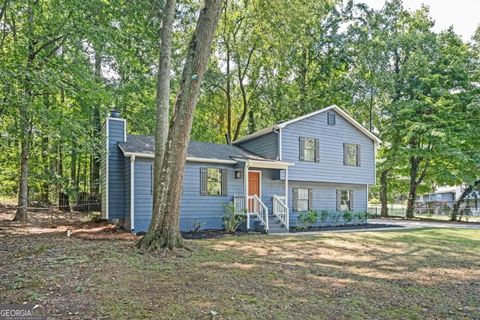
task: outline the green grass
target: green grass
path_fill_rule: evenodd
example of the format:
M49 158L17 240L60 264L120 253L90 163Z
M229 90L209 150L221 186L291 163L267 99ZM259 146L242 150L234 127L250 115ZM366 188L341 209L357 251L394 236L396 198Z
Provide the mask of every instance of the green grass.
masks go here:
M440 228L391 231L387 232L333 233L316 236L255 236L186 242L194 251L172 256L141 254L134 250L130 241L90 241L62 238L42 238L41 243L31 248L40 262L32 267L39 279L20 278L20 287L9 286L5 291L0 290L0 300L25 299L42 299L56 307L71 305L69 310L83 308L77 319L102 316L111 319L363 319L480 319L479 297L480 289L480 234L477 230ZM62 299L49 300L49 289L61 285ZM23 258L9 266L22 269L26 262ZM55 246L48 250L38 250L40 244Z

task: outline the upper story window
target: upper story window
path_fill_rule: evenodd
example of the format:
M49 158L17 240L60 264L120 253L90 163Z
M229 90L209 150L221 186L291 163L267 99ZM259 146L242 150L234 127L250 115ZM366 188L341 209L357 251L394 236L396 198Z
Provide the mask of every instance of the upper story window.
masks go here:
M336 123L336 114L331 112L327 112L327 121L328 125L335 125Z
M314 162L319 162L319 140L314 138L308 137L300 137L299 142L299 161Z
M346 143L344 143L344 149L343 147L344 153L344 165L351 166L360 166L360 145L356 144Z
M201 168L201 195L219 196L227 194L227 176L226 169L214 168Z

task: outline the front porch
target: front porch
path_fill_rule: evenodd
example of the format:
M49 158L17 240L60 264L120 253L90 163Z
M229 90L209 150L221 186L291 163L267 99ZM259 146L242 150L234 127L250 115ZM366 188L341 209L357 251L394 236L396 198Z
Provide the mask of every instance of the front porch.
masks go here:
M248 160L240 163L237 167L242 168L243 186L244 195L234 195L234 205L236 212L246 215L246 226L248 230L253 229L258 229L257 225L262 231L274 233L288 232L290 225L289 219L288 196L288 166L293 164L276 161L254 161Z

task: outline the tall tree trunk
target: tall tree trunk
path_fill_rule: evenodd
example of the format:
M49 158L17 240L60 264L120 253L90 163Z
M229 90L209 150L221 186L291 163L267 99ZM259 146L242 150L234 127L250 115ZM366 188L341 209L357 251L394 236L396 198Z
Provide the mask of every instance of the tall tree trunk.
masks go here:
M248 128L249 134L256 132L256 128L254 112L253 110L250 110L248 114Z
M30 112L33 102L33 98L31 72L33 68L33 63L35 58L35 54L33 36L33 32L34 14L33 10L34 2L30 0L29 3L27 12L28 16L27 28L28 54L26 65L24 84L25 101L20 106L20 144L21 148L20 163L20 176L18 192L18 207L13 221L21 221L25 223L28 221L28 215L27 211L28 203L28 187L29 165L29 160L31 137L31 125Z
M90 162L90 193L97 195L99 191L100 167L100 159L99 148L95 145L92 151ZM95 141L100 137L101 133L100 105L94 105L93 110L92 119L94 131L93 132ZM94 70L97 81L102 82L102 75L101 71L102 65L102 50L96 47L95 52Z
M200 91L200 87L211 51L211 45L220 15L223 0L205 0L205 7L201 10L194 33L190 42L183 70L172 121L168 136L161 174L160 187L156 190L160 195L158 215L153 216L148 230L145 236L137 242L137 246L142 249L153 250L164 248L173 249L177 247L183 247L183 240L180 233L179 222L179 211L187 149L193 121L193 117Z
M467 186L460 196L455 202L453 206L453 208L451 216L451 221L455 221L456 220L459 213L460 208L463 203L468 195L472 193L472 191L480 189L480 180L476 180L472 185Z
M381 212L381 217L388 217L388 182L389 170L384 170L381 172L380 179L380 186L381 184L380 192Z
M160 33L160 51L158 63L158 68L156 102L156 121L155 144L154 172L153 193L153 210L152 217L161 215L160 207L161 195L159 191L163 182L161 177L162 167L165 152L166 142L169 130L169 109L170 87L171 58L172 34L174 19L176 0L167 0L163 12L162 27Z
M406 218L413 218L415 209L415 203L417 195L417 189L423 180L425 176L426 170L426 166L420 174L420 164L422 161L421 157L412 156L410 159L410 180L408 197L407 201L407 205Z
M41 202L44 204L50 204L49 198L50 174L49 158L48 153L49 140L48 136L44 136L42 139L42 151L41 153L43 165L43 172L44 176L41 188Z
M225 90L227 103L227 132L230 139L232 138L232 108L231 87L231 58L230 41L229 32L227 28L227 24L228 22L227 18L228 4L225 0L224 11L224 39L226 54L226 86Z

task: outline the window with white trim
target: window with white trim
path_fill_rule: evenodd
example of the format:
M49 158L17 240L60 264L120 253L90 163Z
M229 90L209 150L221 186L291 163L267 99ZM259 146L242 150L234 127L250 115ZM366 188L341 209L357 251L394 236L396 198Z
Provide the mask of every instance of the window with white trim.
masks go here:
M360 166L360 145L356 144L348 143L344 143L344 165L351 166Z
M223 195L223 196L227 194L227 170L222 168L201 168L201 173L200 171L201 177L201 189L200 191L201 195L210 196L218 196Z
M339 202L340 200L339 207L340 211L343 211L352 210L352 190L340 190Z
M308 211L309 209L309 189L302 188L298 188L297 191L297 211Z

